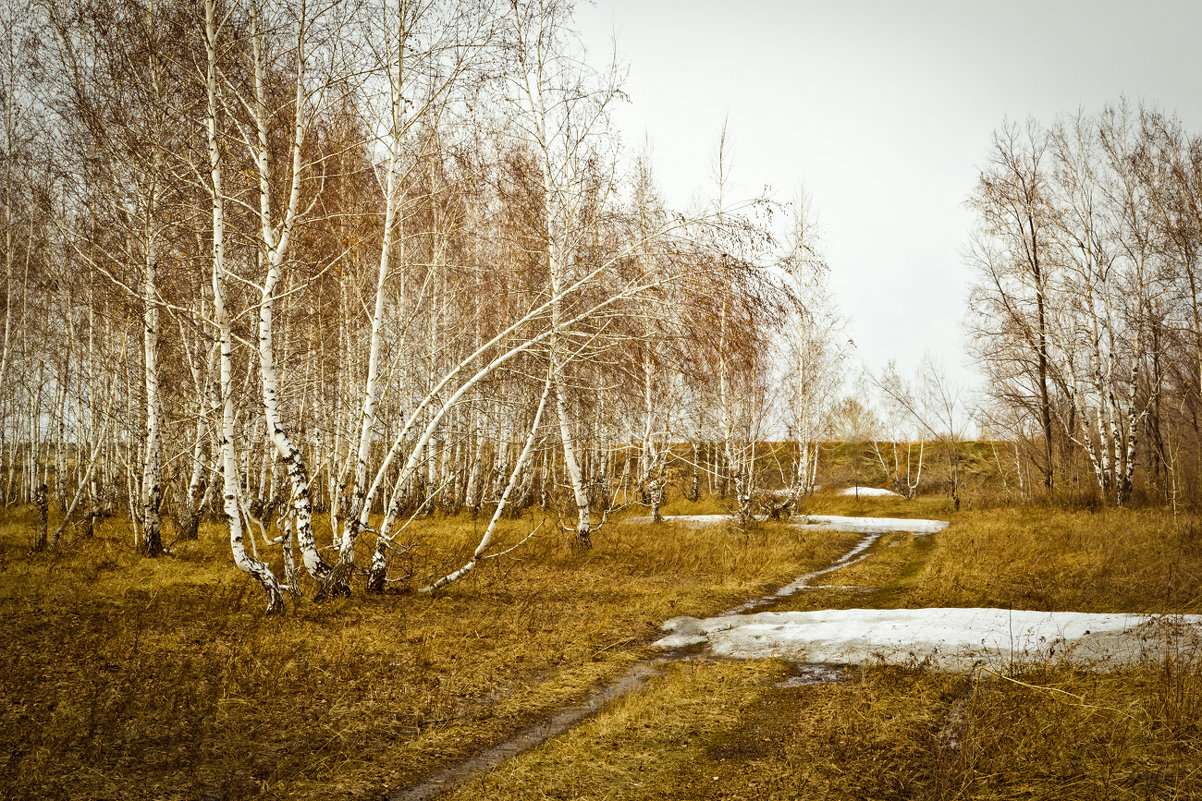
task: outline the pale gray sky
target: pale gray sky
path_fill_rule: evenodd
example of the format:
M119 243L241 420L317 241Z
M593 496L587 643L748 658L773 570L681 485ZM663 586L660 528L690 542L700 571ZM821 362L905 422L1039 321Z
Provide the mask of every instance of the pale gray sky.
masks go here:
M1202 72L1199 63L1202 1L1034 0L846 0L779 2L768 0L599 0L579 7L577 21L595 64L606 59L610 34L616 33L620 57L630 68L626 89L632 101L619 110L616 120L630 145L649 137L659 180L671 204L684 206L695 191L712 186L710 168L722 120L728 116L736 181L748 197L770 183L778 199L789 200L802 182L813 198L832 272L831 281L863 360L875 370L892 357L907 371L929 350L965 381L973 379L962 353L967 274L960 255L973 223L963 204L988 153L991 132L1007 117L1051 122L1056 114L1083 108L1091 113L1125 95L1176 113L1191 131L1202 131Z

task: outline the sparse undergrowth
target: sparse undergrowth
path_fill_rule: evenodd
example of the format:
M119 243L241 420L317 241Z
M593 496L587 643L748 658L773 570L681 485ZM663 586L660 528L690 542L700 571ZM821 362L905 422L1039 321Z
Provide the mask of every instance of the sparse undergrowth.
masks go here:
M1202 516L1194 514L1175 516L1161 509L1109 509L1097 512L1023 508L972 512L937 539L930 562L912 596L914 603L925 606L988 606L1097 612L1202 613Z
M793 667L781 662L674 664L666 676L565 736L463 787L452 799L665 799L1023 799L1202 798L1202 663L1185 654L1164 663L1121 673L1095 673L1035 667L1002 676L981 669L967 675L885 666L850 671L844 682L814 686L783 686ZM1202 554L1197 543L1198 519L1148 510L1095 513L1029 509L964 512L954 516L955 525L935 537L888 534L874 546L872 558L823 578L832 588L798 594L776 608L1010 605L1017 607L1100 611L1197 612L1202 601ZM867 501L818 495L808 512L942 517L937 499Z
M128 529L109 521L92 542L74 542L60 556L28 553L28 520L14 516L0 530L0 594L7 647L0 662L0 775L5 796L21 798L376 798L473 752L578 697L647 653L645 646L668 616L713 614L838 556L857 538L767 526L754 530L612 525L593 551L579 551L557 535L540 536L435 597L405 593L296 605L283 618L264 618L256 587L230 567L221 530L215 525L162 561L132 557ZM1202 796L1202 666L1184 657L1120 675L1033 668L1004 678L981 670L966 677L913 668L868 667L831 686L781 686L794 669L781 662L672 664L664 675L562 736L466 784L453 798L739 799L900 798L1190 798ZM955 525L935 537L888 534L874 546L871 558L822 579L835 588L802 593L777 608L1010 605L1023 608L1151 612L1202 612L1202 539L1198 518L1155 511L950 510L945 499L850 499L819 494L806 512L949 518ZM470 551L477 525L465 519L434 519L412 534L424 545L412 552L414 575L432 576ZM668 514L717 511L677 502ZM521 520L504 533L513 542L531 525Z
M30 554L31 520L28 512L11 515L0 528L0 624L6 646L0 657L0 795L10 798L376 798L493 741L569 701L637 659L664 619L680 614L710 615L837 556L855 536L799 533L780 526L752 530L636 525L607 527L592 551L581 551L560 535L542 534L433 597L408 592L314 604L300 601L284 617L266 618L257 586L232 566L222 527L205 525L198 543L177 543L172 556L154 561L133 556L128 526L112 520L98 527L95 540L71 542L58 554ZM432 577L461 562L474 546L481 524L465 519L434 519L410 534L424 545L410 553L415 577ZM532 524L518 520L505 533L508 542L517 541Z
M1202 613L1202 515L1173 515L1153 509L1073 512L1046 508L992 509L949 514L928 501L921 514L903 513L904 501L890 500L879 506L881 516L944 518L955 521L950 528L933 537L891 534L876 545L874 557L825 578L823 582L850 588L842 592L808 592L790 599L785 608L806 609L852 607L991 607L1057 611L1157 613ZM844 514L865 514L868 506L820 501L819 509Z
M1124 798L1189 799L1202 794L1197 696L1187 709L1165 709L1163 692L1175 679L1159 672L1095 675L1061 671L1032 670L1012 681L979 672L970 676L935 673L918 668L869 667L841 684L786 686L791 667L781 662L678 664L641 694L623 700L573 732L462 787L449 801L543 799L719 799L747 801L798 799L1103 799ZM1191 686L1198 691L1197 666L1189 666Z

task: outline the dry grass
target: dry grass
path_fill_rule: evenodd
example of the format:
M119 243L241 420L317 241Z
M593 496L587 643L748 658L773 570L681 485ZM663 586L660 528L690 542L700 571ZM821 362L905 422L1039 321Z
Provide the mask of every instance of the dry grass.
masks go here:
M675 664L667 676L566 735L471 782L451 796L452 801L542 799L813 799L1030 799L1197 798L1202 792L1197 718L1169 729L1158 702L1158 674L1092 675L1036 671L1022 676L1023 685L984 675L969 677L893 667L869 668L845 683L802 687L781 686L790 668L779 661L744 664Z
M1095 512L1072 512L1050 509L1024 508L972 512L958 518L958 523L936 538L935 547L911 598L923 606L988 606L1097 612L1202 613L1202 515L1176 516L1159 509L1111 509Z
M946 519L954 524L936 537L889 535L876 545L874 558L822 579L824 583L876 587L880 592L852 599L854 604L875 607L992 607L1095 612L1202 613L1202 514L1174 515L1162 509L1107 509L1096 511L1071 511L1041 507L1004 508L951 512L950 503L941 498L859 500L819 494L811 501L807 512ZM833 608L849 606L846 597L810 592L797 598L798 608Z
M708 664L676 663L668 666L666 676L652 680L642 692L621 699L582 726L465 784L449 796L447 801L522 801L533 799L613 800L647 798L688 798L708 777L700 770L715 739L736 737L744 722L745 711L768 682L782 678L788 669L778 662Z
M485 784L488 795L473 795L470 788L456 798L578 798L849 799L1028 799L1197 798L1202 792L1197 720L1169 729L1158 705L1157 674L1089 675L1035 671L1021 677L1025 684L899 668L871 668L846 684L783 688L764 682L787 671L781 664L762 663L733 674L731 665L692 666L682 669L641 701L604 715L535 756L506 767ZM612 764L637 766L643 790L630 790L630 777L604 767ZM659 760L644 759L647 738L664 749ZM669 737L653 737L637 724L646 720ZM530 765L556 766L556 772L529 774ZM707 691L718 710L694 702ZM956 721L962 724L954 744L949 735ZM572 778L568 784L558 781L565 766ZM588 770L594 759L601 760L602 770ZM612 730L623 724L625 735Z
M562 535L543 534L434 597L405 592L316 604L301 602L280 619L262 617L263 598L253 583L233 568L221 527L205 525L199 542L178 544L171 557L150 561L133 557L128 526L108 520L91 541L68 542L59 554L30 554L32 516L26 509L0 520L0 666L0 795L9 798L374 798L499 739L618 673L642 655L664 619L680 614L710 615L834 558L854 536L798 533L779 526L742 531L619 524L605 529L591 552L573 548ZM414 579L435 576L471 552L481 522L438 519L409 532L422 546L411 552ZM530 529L530 521L516 521L502 537L512 543Z
M218 526L158 562L132 557L128 529L110 521L92 542L71 543L60 555L30 555L30 516L0 524L0 608L7 645L0 659L0 794L15 798L376 798L479 749L575 699L644 656L663 619L682 614L707 616L837 557L858 537L787 530L618 525L606 529L593 551L579 551L558 535L543 535L434 598L408 592L296 606L284 618L264 619L258 589L233 569ZM1183 656L1146 669L1111 675L1036 668L1010 677L941 674L914 668L865 668L841 684L780 687L791 668L783 662L680 664L570 732L461 787L455 798L1005 799L1202 798L1202 666ZM1153 511L949 510L946 499L860 499L818 495L807 512L952 518L953 526L935 537L887 534L864 562L823 577L822 583L872 589L829 589L795 595L782 608L991 605L1096 611L1202 611L1202 519ZM453 566L473 546L479 523L437 518L412 531L414 581ZM673 505L669 513L717 512L711 502ZM532 523L518 520L503 533L508 543L520 538Z
M663 678L570 733L464 787L454 799L806 799L1190 799L1202 797L1202 663L1185 655L1139 670L1099 675L1067 669L1033 668L1004 678L983 671L966 676L913 668L871 667L856 671L843 683L803 687L779 686L790 666L773 662L676 665ZM839 589L802 593L779 608L1010 604L1055 609L1198 611L1202 553L1195 534L1199 520L1149 511L1070 512L1034 510L961 512L950 529L934 538L895 534L881 538L869 560L822 578L831 584L877 588L870 592ZM857 514L869 511L840 498L816 498L814 511ZM883 513L896 513L905 501L871 501ZM908 507L930 517L936 500Z
M891 496L859 497L838 495L834 493L821 491L805 499L801 512L809 514L830 514L852 516L888 517L951 520L958 514L954 512L951 500L943 496L921 496L911 500Z

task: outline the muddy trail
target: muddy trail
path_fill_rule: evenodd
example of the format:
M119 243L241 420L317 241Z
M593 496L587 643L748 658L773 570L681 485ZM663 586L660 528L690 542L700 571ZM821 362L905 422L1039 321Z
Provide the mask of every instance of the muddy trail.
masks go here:
M861 533L855 545L828 565L801 576L772 593L748 601L711 618L674 617L662 625L666 635L653 644L659 653L645 658L577 704L566 707L499 744L390 797L394 801L432 799L572 728L610 703L637 690L676 662L781 659L793 664L794 673L783 686L840 683L866 664L922 665L941 672L993 667L1002 672L1023 664L1063 664L1093 672L1119 670L1165 658L1166 653L1202 655L1202 615L1161 615L1046 612L992 608L897 608L897 588L826 586L816 580L882 553L883 548L873 548L886 534L907 533L914 535L915 550L899 567L898 581L917 570L926 557L930 541L924 537L948 526L945 521L810 515L794 518L794 527ZM803 591L844 590L865 592L864 600L876 609L829 608L806 611L772 611ZM715 515L668 519L686 525L728 524L728 519Z
M685 645L681 647L662 648L661 653L638 662L614 680L595 690L583 700L519 731L508 739L466 760L433 774L418 784L387 796L390 801L424 801L435 798L566 731L611 703L641 688L651 679L664 673L667 666L674 662L711 658L703 648ZM774 592L747 602L724 612L722 616L734 616L767 609L808 588L813 580L867 559L872 554L871 547L888 531L910 530L915 523L937 523L939 528L948 525L940 521L916 521L876 517L865 531L864 518L837 518L828 516L819 521L803 521L800 526L863 533L863 537L850 549L829 565L801 576ZM800 665L794 683L823 683L841 680L845 673L839 665ZM705 516L687 520L692 525L725 522L725 518Z

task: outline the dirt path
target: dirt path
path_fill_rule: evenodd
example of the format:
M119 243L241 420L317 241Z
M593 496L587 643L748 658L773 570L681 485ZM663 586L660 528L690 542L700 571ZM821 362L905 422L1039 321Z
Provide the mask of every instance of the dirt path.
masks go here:
M640 688L652 678L662 673L666 665L679 660L696 658L696 654L685 643L684 647L667 649L660 655L637 663L615 680L600 687L579 703L563 709L552 716L520 731L509 739L475 756L432 775L417 785L388 796L389 801L426 801L437 797L508 760L564 732L610 703ZM884 532L877 530L868 533L852 548L826 567L807 573L773 593L748 602L728 611L726 615L736 615L770 606L802 590L814 579L861 561L870 555L869 550ZM833 530L857 530L836 528L838 521L825 520L821 528ZM698 516L703 524L711 523L710 516ZM906 525L914 521L897 520L898 524Z
M822 516L804 516L801 525L870 532L858 547L829 567L804 576L775 594L710 618L678 617L664 623L665 636L654 644L667 650L689 647L715 658L748 660L778 658L797 664L867 665L871 664L922 665L942 671L960 671L980 667L1003 672L1022 664L1064 665L1088 671L1115 671L1162 660L1168 653L1202 655L1202 615L1169 615L1032 610L1003 608L894 608L907 605L878 587L830 587L866 593L855 600L872 608L814 608L792 611L757 611L804 588L817 590L810 580L861 561L874 541L885 533L908 529L915 534L934 533L947 525L940 521ZM900 566L904 573L919 569L921 561Z
M597 690L580 703L564 708L550 717L520 731L511 738L451 767L437 773L417 785L390 796L388 801L425 801L446 793L473 778L565 731L611 702L626 695L644 685L648 680L662 672L662 666L672 659L658 658L637 663L616 680Z

